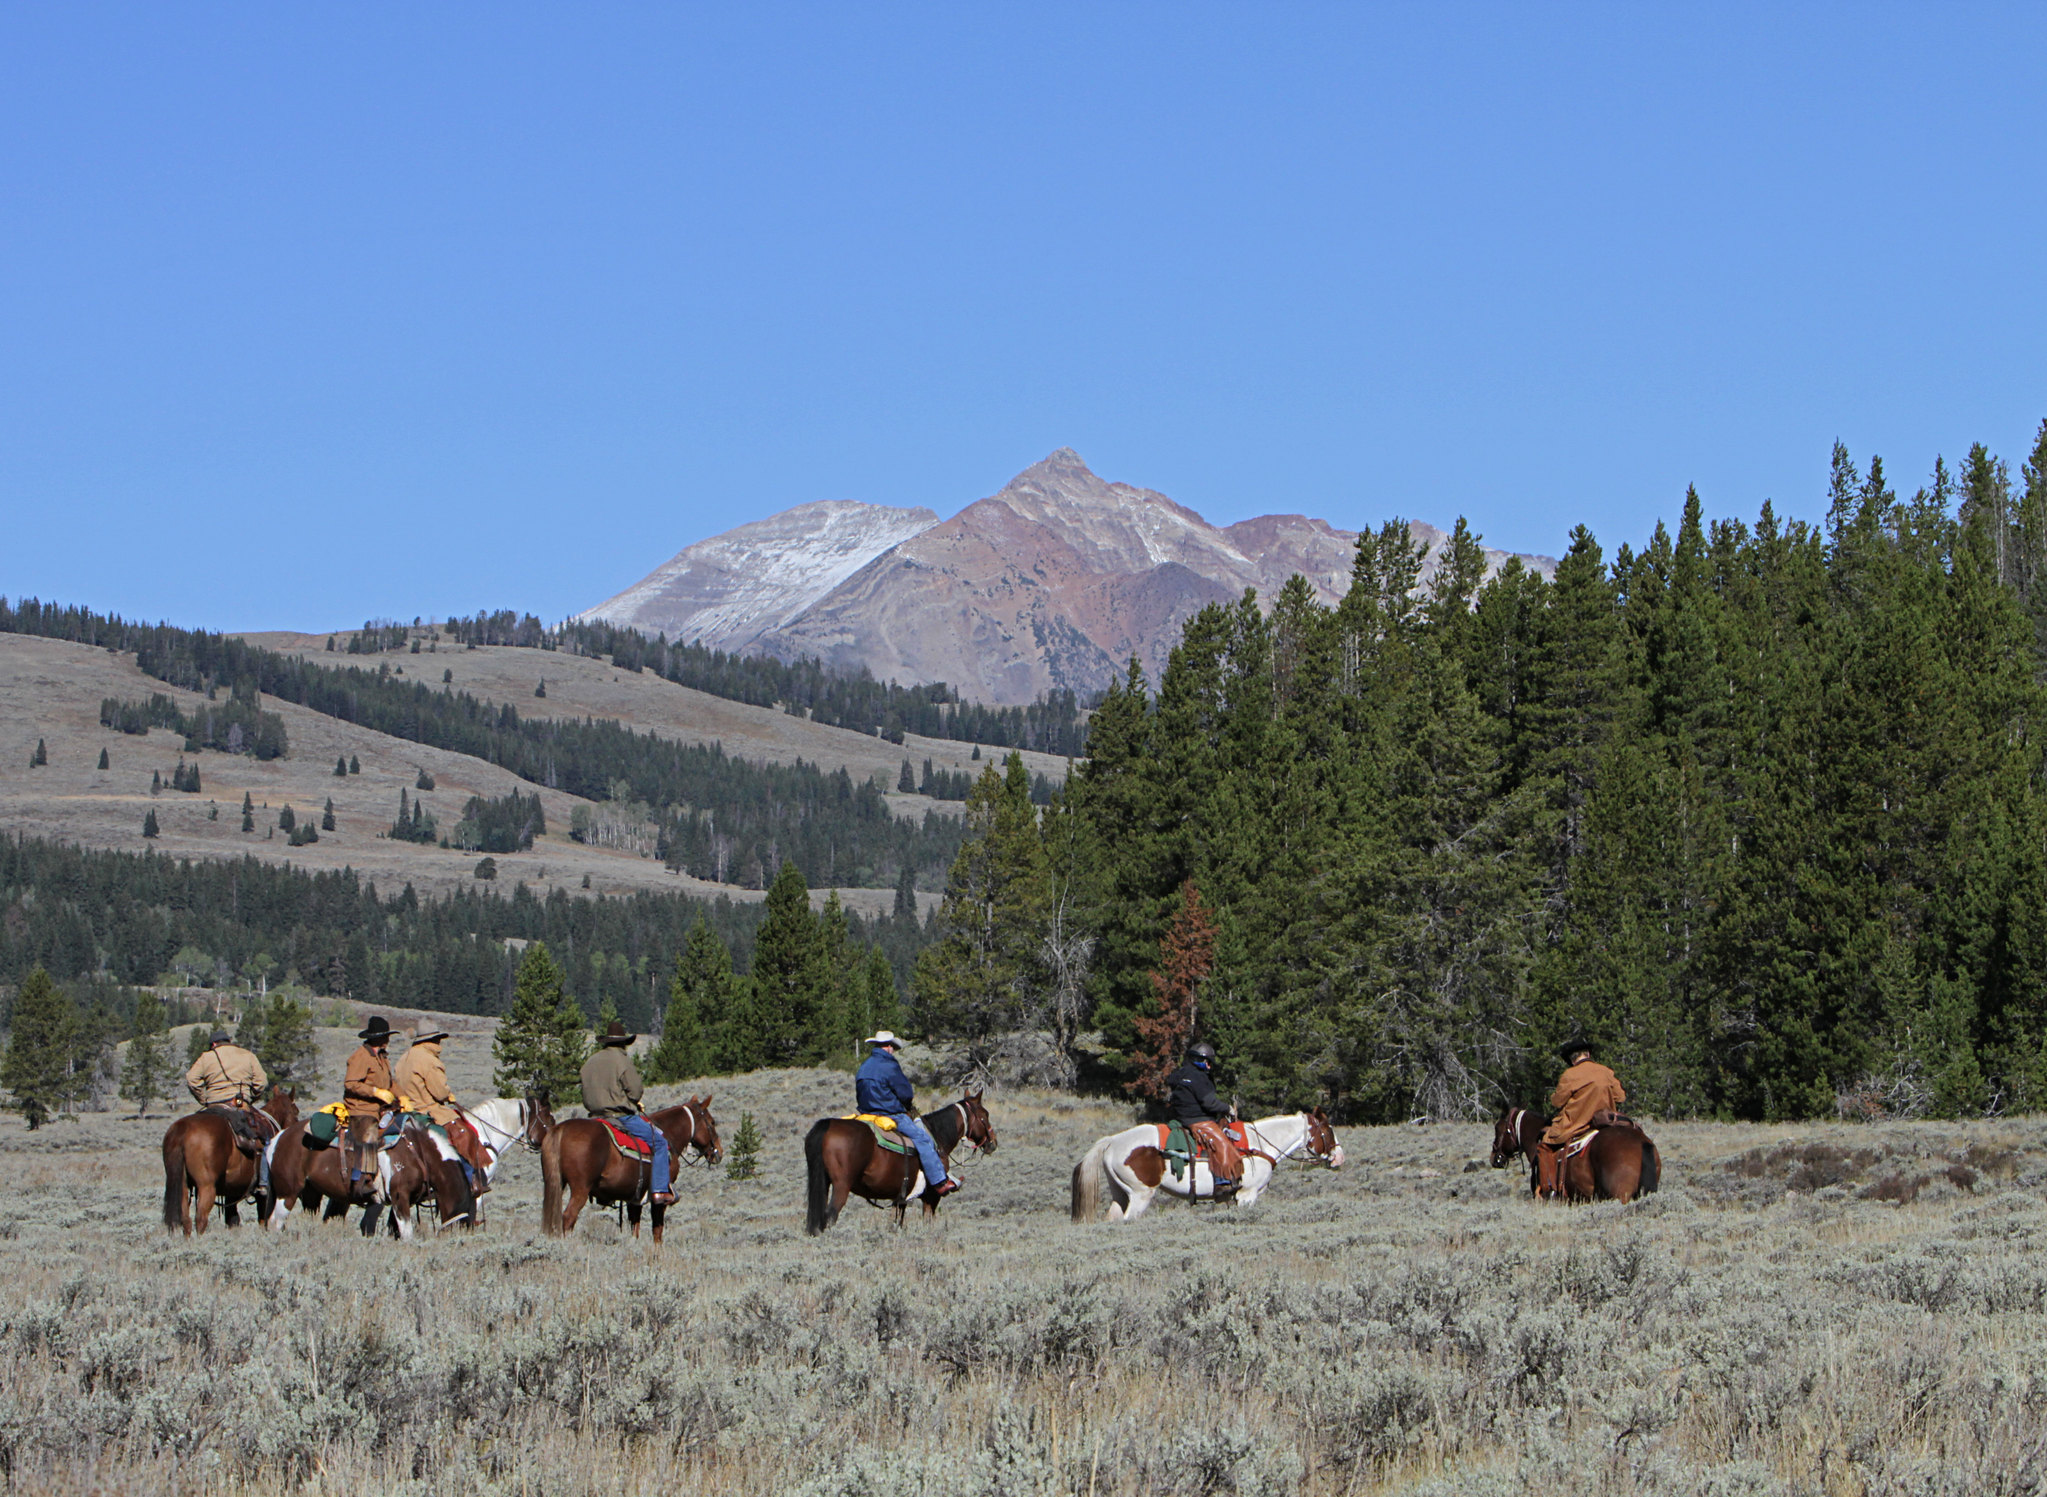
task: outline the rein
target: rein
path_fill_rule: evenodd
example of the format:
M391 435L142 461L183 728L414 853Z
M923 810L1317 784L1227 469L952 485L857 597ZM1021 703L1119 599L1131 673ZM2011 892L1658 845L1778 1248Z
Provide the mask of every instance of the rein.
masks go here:
M709 1154L698 1146L695 1139L696 1125L693 1107L687 1103L675 1105L687 1115L690 1127L685 1142L680 1149L671 1151L674 1159L685 1167L700 1162L708 1169L713 1168Z
M1312 1122L1306 1126L1300 1139L1283 1149L1275 1147L1269 1138L1251 1122L1246 1120L1243 1125L1247 1138L1254 1136L1275 1152L1269 1153L1253 1150L1245 1151L1268 1160L1276 1174L1281 1163L1293 1160L1299 1151L1306 1149L1308 1158L1300 1161L1305 1164L1311 1161L1327 1167L1328 1155L1314 1150L1311 1143L1313 1133ZM1307 1114L1297 1114L1306 1121Z
M480 1114L472 1112L457 1103L453 1103L455 1110L473 1126L499 1136L507 1143L521 1144L529 1152L538 1152L539 1146L526 1138L524 1131L515 1133L496 1124ZM521 1120L525 1122L525 1110L528 1105L524 1100L520 1100ZM503 1148L494 1141L492 1147L502 1154Z

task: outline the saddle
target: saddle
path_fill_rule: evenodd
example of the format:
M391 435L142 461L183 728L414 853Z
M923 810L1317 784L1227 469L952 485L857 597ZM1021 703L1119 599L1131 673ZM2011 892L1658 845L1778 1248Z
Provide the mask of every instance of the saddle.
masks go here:
M252 1109L229 1103L215 1103L203 1110L220 1116L227 1122L238 1150L246 1156L255 1157L261 1154L275 1128L272 1120Z
M628 1160L637 1164L651 1165L654 1150L651 1145L619 1128L612 1120L606 1118L598 1120L603 1122L616 1149Z
M876 1144L886 1151L906 1155L914 1153L914 1147L901 1132L893 1118L872 1114L854 1113L845 1116L845 1120L856 1121L866 1124L873 1133Z
M1176 1120L1158 1125L1160 1139L1158 1147L1166 1156L1175 1179L1182 1178L1196 1161L1207 1163L1219 1189L1233 1190L1241 1183L1244 1154L1248 1152L1248 1142L1240 1123L1227 1124L1205 1123L1189 1126Z

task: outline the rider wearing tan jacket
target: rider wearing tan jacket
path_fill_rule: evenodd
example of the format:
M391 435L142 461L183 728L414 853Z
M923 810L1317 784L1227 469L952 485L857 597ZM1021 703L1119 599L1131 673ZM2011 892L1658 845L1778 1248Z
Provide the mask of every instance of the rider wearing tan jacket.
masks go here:
M419 1035L393 1068L394 1089L414 1108L423 1112L444 1129L457 1152L476 1172L476 1194L486 1193L489 1184L483 1174L488 1162L482 1151L480 1139L454 1105L441 1053L441 1043L449 1036L444 1030Z
M253 1102L268 1086L267 1076L257 1056L248 1050L232 1044L225 1029L212 1032L209 1048L188 1070L185 1084L201 1107L228 1104L247 1104Z
M1627 1096L1614 1072L1593 1059L1589 1042L1577 1038L1559 1049L1567 1065L1549 1102L1554 1114L1537 1149L1538 1198L1550 1198L1559 1192L1559 1150L1591 1129L1594 1116L1603 1111L1618 1112Z
M373 1015L358 1036L363 1042L347 1061L344 1082L344 1100L348 1108L349 1169L352 1183L361 1181L371 1170L381 1141L381 1118L383 1110L396 1102L388 1050L391 1032L387 1019Z

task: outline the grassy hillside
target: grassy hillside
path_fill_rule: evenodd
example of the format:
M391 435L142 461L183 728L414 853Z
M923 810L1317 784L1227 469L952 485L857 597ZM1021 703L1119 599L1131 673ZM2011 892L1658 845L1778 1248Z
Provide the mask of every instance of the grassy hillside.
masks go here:
M605 894L645 890L758 900L763 894L674 874L636 851L578 844L567 836L577 797L533 785L481 760L389 736L268 697L262 706L284 718L292 749L287 757L267 761L211 752L197 756L202 788L197 794L150 790L152 772L167 784L182 753L178 736L163 729L132 736L100 726L99 709L104 698L141 699L162 691L190 710L202 700L142 674L129 658L82 645L18 634L0 634L0 817L15 831L100 848L143 849L143 817L154 810L160 829L155 848L182 857L232 858L246 854L317 870L350 867L388 891L410 881L423 897L473 886L477 855L386 839L402 791L412 797L422 768L436 781L424 799L444 827L454 824L470 795L501 796L515 788L541 797L550 830L529 852L497 855L500 885L524 881L542 897L554 888ZM284 805L316 820L331 796L339 826L316 843L293 849L273 828ZM885 914L893 898L891 889L845 890L843 902L865 914ZM245 792L256 803L256 832L240 832L240 808ZM337 756L358 759L360 775L334 776ZM48 764L29 767L38 740L47 744ZM504 650L503 655L539 658L536 652ZM105 771L96 767L102 749L111 761Z
M824 1239L802 1235L800 1133L812 1118L846 1109L845 1076L784 1070L659 1092L711 1091L727 1144L749 1111L767 1140L756 1183L685 1169L665 1251L623 1239L610 1215L591 1212L570 1240L539 1236L537 1161L514 1155L483 1232L399 1246L296 1220L281 1239L250 1230L165 1242L159 1224L161 1120L98 1115L31 1134L0 1119L0 1161L17 1189L0 1232L15 1269L0 1286L0 1465L22 1490L674 1493L1135 1494L1646 1494L2027 1491L2035 1469L2047 1272L2032 1246L2047 1232L2047 1156L2037 1122L1860 1126L1659 1125L1666 1190L1641 1207L1537 1208L1516 1176L1476 1168L1490 1135L1477 1125L1342 1130L1350 1168L1288 1172L1251 1211L1165 1209L1130 1228L1067 1223L1067 1172L1090 1139L1125 1120L1116 1108L1025 1092L990 1099L1001 1147L966 1166L967 1189L938 1222L897 1232L859 1205ZM484 1044L465 1035L448 1046L459 1092L474 1098Z

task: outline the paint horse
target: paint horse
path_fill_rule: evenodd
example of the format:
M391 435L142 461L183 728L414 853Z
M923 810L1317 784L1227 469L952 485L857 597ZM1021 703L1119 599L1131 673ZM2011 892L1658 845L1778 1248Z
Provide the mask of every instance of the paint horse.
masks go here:
M1143 1214L1160 1191L1191 1201L1215 1198L1213 1176L1205 1160L1191 1161L1180 1176L1172 1174L1157 1124L1143 1124L1097 1140L1075 1168L1072 1175L1071 1219L1078 1224L1096 1221L1106 1200L1108 1221L1129 1221ZM1322 1107L1309 1111L1271 1116L1244 1125L1249 1146L1245 1152L1242 1182L1230 1201L1247 1206L1257 1200L1285 1160L1297 1159L1338 1170L1345 1157Z
M806 1135L807 1197L806 1232L815 1236L835 1224L850 1195L857 1194L874 1204L894 1208L896 1225L901 1226L910 1198L922 1198L925 1217L936 1217L937 1202L924 1194L923 1174L914 1153L900 1153L879 1143L872 1126L858 1119L838 1117L817 1120ZM983 1152L994 1152L998 1142L980 1092L967 1092L961 1099L920 1116L949 1171L952 1152L964 1142Z
M239 1204L253 1194L258 1178L258 1160L238 1149L230 1122L216 1109L209 1108L175 1120L166 1131L162 1145L165 1179L163 1221L167 1231L182 1229L186 1236L205 1233L215 1201L222 1205L225 1225L231 1228L240 1225ZM298 1120L294 1093L274 1088L261 1110L282 1130L288 1131Z
M545 1133L541 1148L543 1183L542 1226L549 1236L571 1232L584 1206L593 1200L602 1205L624 1203L633 1236L638 1237L643 1204L650 1209L652 1241L662 1242L666 1206L647 1201L652 1163L637 1154L628 1155L616 1142L608 1125L600 1119L582 1118L557 1123ZM668 1139L675 1173L694 1158L714 1167L724 1156L708 1095L642 1115Z
M1659 1150L1637 1123L1609 1114L1595 1115L1596 1130L1568 1146L1560 1166L1559 1180L1564 1198L1574 1202L1602 1199L1629 1201L1658 1189L1661 1171ZM1504 1168L1518 1152L1530 1161L1530 1191L1533 1196L1537 1186L1536 1150L1549 1120L1533 1109L1508 1107L1497 1121L1491 1161L1493 1169Z
M545 1090L522 1098L496 1098L471 1108L457 1107L477 1133L486 1154L485 1181L492 1186L507 1153L517 1146L536 1154L554 1122ZM478 1199L475 1209L475 1225L483 1225L483 1204Z

